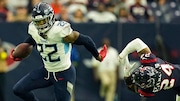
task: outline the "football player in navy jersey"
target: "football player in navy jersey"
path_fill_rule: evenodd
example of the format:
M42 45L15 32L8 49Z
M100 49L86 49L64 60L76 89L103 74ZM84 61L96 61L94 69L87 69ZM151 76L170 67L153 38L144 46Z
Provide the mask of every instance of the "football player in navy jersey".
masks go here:
M146 97L150 97L154 96L156 92L158 92L162 90L174 89L177 93L178 94L180 94L180 76L178 76L180 72L180 65L178 65L172 64L157 57L152 53L150 49L141 39L137 38L127 44L126 46L119 55L119 60L121 64L124 69L124 77L127 87L132 91L140 94L141 96ZM130 63L127 55L133 52L137 52L139 57L140 57L140 65L138 65L135 63Z
M28 27L28 31L29 37L23 42L36 46L42 58L44 65L39 69L33 71L26 75L20 80L16 83L13 89L14 94L16 95L25 101L39 101L32 91L39 88L43 88L48 87L52 85L54 85L54 89L56 101L70 101L70 99L73 88L75 82L76 76L75 68L73 68L70 57L71 56L72 44L80 45L84 45L84 46L97 60L101 62L105 57L107 52L107 48L105 44L104 47L99 53L96 48L96 46L94 42L89 36L81 34L78 32L73 30L71 27L70 23L63 21L55 21L54 14L54 12L52 8L49 4L42 2L41 2L36 5L35 6L32 11L32 21L29 25ZM14 60L17 61L21 60L21 58L15 58L12 54L17 50L13 50L10 57Z

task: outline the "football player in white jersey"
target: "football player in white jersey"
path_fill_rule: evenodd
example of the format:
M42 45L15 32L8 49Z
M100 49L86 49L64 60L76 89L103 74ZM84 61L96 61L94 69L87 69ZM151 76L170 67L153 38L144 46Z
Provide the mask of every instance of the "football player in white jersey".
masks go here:
M37 50L39 51L41 56L44 63L43 67L37 70L35 70L31 72L18 81L13 88L13 91L15 95L16 95L25 101L39 101L36 96L32 93L32 90L40 88L48 87L49 86L54 85L54 89L56 100L57 101L70 101L70 97L76 77L75 70L71 62L70 57L71 52L72 44L80 45L84 45L87 50L99 61L103 61L104 57L106 56L107 50L106 46L99 52L97 51L96 46L92 39L89 36L81 34L78 32L73 30L68 22L62 21L55 21L54 14L54 12L52 8L49 4L42 2L41 2L36 5L35 6L32 11L32 21L29 25L28 32L30 36L25 40L25 43L28 43L34 46L37 46ZM12 57L13 52L17 50L13 50L11 56L13 60L20 60L22 59Z

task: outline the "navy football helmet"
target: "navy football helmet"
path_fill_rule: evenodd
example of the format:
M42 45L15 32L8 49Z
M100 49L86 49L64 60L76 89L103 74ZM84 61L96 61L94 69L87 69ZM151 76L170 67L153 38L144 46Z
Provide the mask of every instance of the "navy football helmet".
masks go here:
M41 2L37 4L36 4L33 9L32 12L32 20L34 24L40 33L44 33L48 31L53 25L55 21L54 14L54 12L52 8L48 3Z
M135 70L132 74L132 78L133 82L134 83L139 86L139 87L144 89L154 87L157 85L158 81L161 76L161 73L158 71L153 67L149 66L143 66L145 67L140 67Z

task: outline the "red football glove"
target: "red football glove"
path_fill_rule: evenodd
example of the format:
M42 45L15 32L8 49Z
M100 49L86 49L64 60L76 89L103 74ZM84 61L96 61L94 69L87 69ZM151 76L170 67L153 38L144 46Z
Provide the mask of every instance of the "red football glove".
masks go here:
M12 52L13 54L14 50L13 48L10 53L10 58L15 61L21 61L23 59L21 58L17 58L13 57Z
M99 53L102 59L101 61L103 61L106 56L107 52L107 47L105 43L102 49L101 49Z

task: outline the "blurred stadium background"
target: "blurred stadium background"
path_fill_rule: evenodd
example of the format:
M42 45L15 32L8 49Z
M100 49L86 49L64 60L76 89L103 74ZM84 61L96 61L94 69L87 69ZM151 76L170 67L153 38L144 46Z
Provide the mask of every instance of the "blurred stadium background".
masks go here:
M16 45L20 43L26 38L27 34L27 26L30 21L30 17L32 6L36 3L41 1L45 1L49 3L54 7L55 11L55 15L56 19L60 20L64 20L70 22L72 27L82 33L91 36L96 43L98 47L101 46L101 38L108 37L111 41L112 46L116 48L120 52L128 42L136 37L142 38L152 49L155 54L160 57L170 62L180 64L180 45L179 41L180 33L180 0L139 0L117 0L0 0L0 37L4 41L4 45L7 49L9 53L12 48ZM104 101L104 99L99 96L99 83L94 80L93 70L82 62L87 59L91 59L91 55L86 51L84 47L75 46L79 53L79 60L76 67L77 73L77 79L75 87L75 101ZM23 76L27 73L39 67L42 63L39 55L35 49L34 50L31 56L24 60L20 62L16 63L7 59L8 67L9 70L6 74L6 87L4 88L6 101L22 101L13 94L12 89L13 85ZM117 88L117 93L114 101L142 101L139 95L132 92L127 89L122 78L123 73L119 70L119 76ZM167 91L163 91L158 93L155 97L146 99L146 101L175 101L175 92L171 90ZM53 87L49 87L49 88L34 90L40 100L41 101L54 101ZM130 59L134 61L138 59L136 54L131 54ZM137 6L137 3L142 6Z

